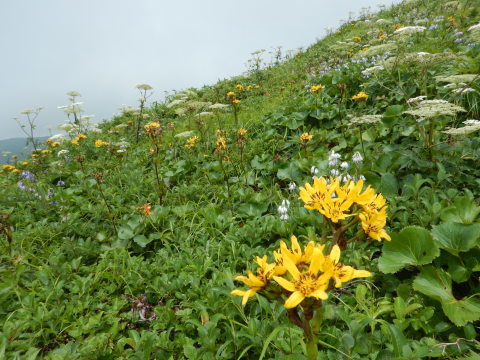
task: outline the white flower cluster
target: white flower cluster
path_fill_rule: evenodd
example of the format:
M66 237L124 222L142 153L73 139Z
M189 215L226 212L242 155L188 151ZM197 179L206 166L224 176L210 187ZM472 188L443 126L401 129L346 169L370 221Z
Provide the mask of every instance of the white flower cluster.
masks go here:
M278 212L280 215L280 220L286 221L290 217L288 216L288 212L290 205L290 201L288 200L282 200L281 204L282 205L278 206Z

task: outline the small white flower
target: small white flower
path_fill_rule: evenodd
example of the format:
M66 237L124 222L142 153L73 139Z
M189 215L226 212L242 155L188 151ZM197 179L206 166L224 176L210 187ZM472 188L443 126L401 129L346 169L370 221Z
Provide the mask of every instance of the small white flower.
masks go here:
M363 161L363 157L362 156L359 152L355 152L352 156L352 161L355 163L359 163Z
M281 206L286 207L288 209L290 205L290 201L288 200L282 200Z
M69 153L69 150L63 149L64 150L60 150L57 154L57 156L60 156L58 157L65 155Z
M456 94L460 94L472 92L476 92L476 90L472 88L468 88L468 87L466 88L461 88L452 90L452 92Z
M415 120L419 123L420 123L425 120L425 117L420 117Z
M280 220L287 221L288 219L289 218L287 214L284 214L280 216Z
M426 99L428 97L426 96L420 96L412 98L411 98L407 100L408 105L409 104L413 104L412 103L414 104L422 101Z
M330 172L333 177L338 177L340 173L339 172L337 169L332 169Z
M289 186L288 188L290 192L293 192L296 188L296 184L294 182L290 182L289 185Z
M311 174L314 176L318 174L319 172L319 170L314 166L312 166L311 169Z
M341 163L340 166L341 168L345 170L349 168L349 166L348 162L345 161Z
M329 160L337 160L341 158L341 156L338 152L337 154L334 150L332 150L329 156Z
M480 125L480 120L470 119L471 120L467 120L463 121L463 124L468 125Z
M366 178L362 175L360 175L359 178L360 180L365 181L366 181Z
M279 206L277 210L278 210L278 212L282 215L287 213L288 212L288 208L287 208L283 206Z

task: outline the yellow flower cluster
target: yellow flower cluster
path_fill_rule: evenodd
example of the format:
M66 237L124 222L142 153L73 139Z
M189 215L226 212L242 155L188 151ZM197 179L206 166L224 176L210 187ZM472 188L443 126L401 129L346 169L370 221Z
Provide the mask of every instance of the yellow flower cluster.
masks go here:
M237 130L237 136L240 137L245 137L246 133L247 135L247 130L243 128L241 128Z
M235 88L239 91L243 91L245 90L243 86L241 84L237 84L236 86L235 84Z
M187 143L184 146L189 149L195 147L199 140L199 138L198 136L194 136L187 139Z
M80 141L87 138L87 136L81 133L79 134L70 142L74 145L78 146L80 143Z
M301 142L305 143L309 141L313 138L313 135L312 135L307 132L305 132L301 134L300 139Z
M314 85L310 87L310 91L314 93L319 91L325 89L325 86L321 85Z
M225 137L221 137L217 139L215 145L216 143L216 150L220 151L221 150L226 150L227 148L227 139Z
M232 91L231 91L227 93L227 97L230 98L235 98L235 93Z
M368 94L366 94L366 93L362 91L353 96L352 97L351 99L356 101L359 100L363 100L368 98Z
M110 145L109 144L108 142L98 139L95 142L95 146L98 148L106 146Z
M351 40L355 42L360 42L361 41L361 37L357 36L353 36Z
M51 153L51 150L47 149L43 150L40 152L44 155L48 155L47 154Z
M263 258L257 257L256 262L258 266L256 274L248 270L247 276L237 276L235 280L241 281L248 286L249 290L234 290L230 293L242 297L242 304L246 304L247 300L258 292L273 293L278 297L282 294L286 295L285 308L289 309L297 307L305 298L313 298L317 300L327 300L329 290L340 287L343 283L356 278L372 276L367 270L357 270L350 266L339 263L341 252L339 246L334 245L328 255L324 254L324 245L316 244L311 240L303 250L296 237L291 236L291 249L282 241L278 250L273 252L274 262L268 263L266 254Z
M347 181L344 185L340 185L340 178L331 178L328 180L323 177L319 178L315 178L313 185L307 183L304 187L300 187L300 198L304 203L305 208L311 210L317 210L332 222L336 223L352 216L358 216L364 231L367 235L376 240L381 241L382 238L390 241L391 239L384 229L387 216L386 212L387 206L385 205L386 201L382 194L376 194L374 190L369 186L363 191L364 184L362 180L356 182L352 180Z
M2 169L6 171L12 172L16 169L14 165L6 164L7 165L2 165Z

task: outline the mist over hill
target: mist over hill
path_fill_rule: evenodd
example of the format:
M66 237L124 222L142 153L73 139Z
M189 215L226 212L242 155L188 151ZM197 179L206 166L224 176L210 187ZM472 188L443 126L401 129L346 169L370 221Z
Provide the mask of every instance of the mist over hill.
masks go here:
M9 163L12 155L17 155L19 159L24 159L30 154L32 149L32 145L30 144L27 145L27 138L20 137L16 138L12 138L0 140L0 163L3 164ZM37 137L37 141L41 143L45 141L49 137Z

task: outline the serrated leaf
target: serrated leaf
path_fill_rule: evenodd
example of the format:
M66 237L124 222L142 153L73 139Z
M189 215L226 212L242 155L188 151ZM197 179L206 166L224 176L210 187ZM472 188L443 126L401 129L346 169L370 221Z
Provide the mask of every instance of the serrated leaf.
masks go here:
M411 226L413 227L407 227L398 233L391 234L392 240L384 243L382 254L379 260L379 269L384 273L394 273L406 266L413 265L423 265L431 263L440 253L438 246L434 241L429 231L423 228Z
M288 163L288 164L277 171L277 176L279 179L286 180L291 180L295 181L300 175L300 174L297 163L293 161Z
M468 251L474 247L480 245L480 224L464 224L449 222L436 226L434 226L432 230L433 239L441 249L444 249L456 255L460 252Z

